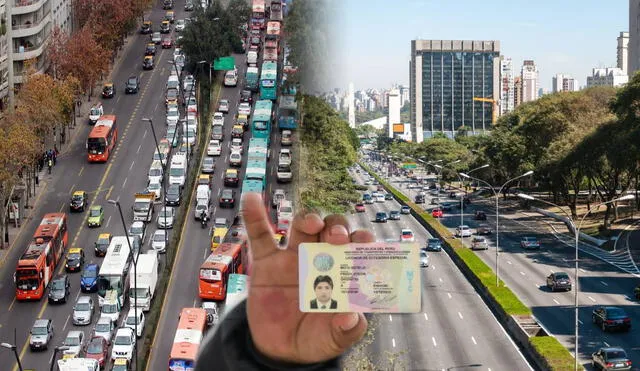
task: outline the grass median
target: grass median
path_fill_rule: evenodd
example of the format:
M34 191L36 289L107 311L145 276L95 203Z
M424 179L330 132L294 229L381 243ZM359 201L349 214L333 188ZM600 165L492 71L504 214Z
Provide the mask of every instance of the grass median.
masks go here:
M494 302L498 304L507 315L514 316L531 316L532 312L508 287L503 284L496 286L496 276L494 271L480 258L471 250L463 245L460 240L456 239L448 229L418 205L414 203L405 195L393 187L364 164L359 162L360 166L376 179L398 200L410 207L414 215L424 221L428 225L430 232L440 238L470 270L480 282L484 290ZM569 352L555 337L549 336L529 337L530 342L538 356L542 357L550 370L566 370L573 369L574 358Z

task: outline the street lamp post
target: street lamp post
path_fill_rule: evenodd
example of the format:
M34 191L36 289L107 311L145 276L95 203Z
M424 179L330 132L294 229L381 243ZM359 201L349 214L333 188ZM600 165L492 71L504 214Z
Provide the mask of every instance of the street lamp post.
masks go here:
M537 201L556 207L563 213L565 214L574 232L575 244L575 248L574 295L574 310L575 314L574 325L574 339L575 343L574 358L574 370L578 371L579 364L578 357L579 346L578 342L579 336L579 304L578 300L579 284L579 239L581 227L587 216L591 214L592 210L599 208L601 206L620 201L633 199L636 197L630 194L605 202L603 202L589 208L580 220L579 224L576 226L575 222L570 214L568 213L558 205L549 201L543 200L524 193L518 193L518 197L526 200Z
M17 349L16 345L11 344L3 342L4 343L0 343L0 346L7 349L11 350L14 353L18 367L20 371L24 371L23 370L20 359L18 352L17 354Z
M134 314L135 318L134 327L136 341L135 344L134 354L135 360L134 362L136 371L138 370L138 358L137 339L138 335L137 298L137 294L136 290L138 289L137 282L137 262L141 247L143 246L140 246L135 258L133 257L133 253L129 237L121 207L119 201L113 200L108 200L109 203L114 204L117 208L119 212L125 235L129 248L129 256L133 263L134 269L134 288L135 286L134 295Z
M151 118L146 118L146 117L141 120L149 122L156 147L156 149L159 155L163 172L162 180L163 199L163 203L164 221L165 227L167 227L166 196L166 183L168 175L167 174L167 165L170 153L168 153L166 158L164 162L162 160L162 155L160 151L153 123ZM168 246L168 235L166 230L164 234L165 250L166 250ZM172 138L172 144L175 139L175 136L177 132L177 126L175 131L174 129L174 138ZM169 147L171 148L171 144Z
M495 189L492 185L485 181L478 178L472 177L468 174L464 173L459 173L462 177L474 180L481 182L485 184L491 189L494 194L495 198L496 218L496 251L495 255L496 273L496 286L499 286L499 196L502 192L505 186L514 181L518 179L532 175L534 171L528 171L521 175L514 178L508 180L500 187L498 192L496 193Z
M53 371L56 360L56 356L59 351L69 350L68 349L70 348L67 346L57 346L59 347L55 347L54 350L51 360L50 365L50 371Z

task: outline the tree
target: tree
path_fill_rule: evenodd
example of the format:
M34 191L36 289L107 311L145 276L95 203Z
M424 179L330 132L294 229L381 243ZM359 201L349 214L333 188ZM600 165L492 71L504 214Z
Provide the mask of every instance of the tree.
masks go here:
M68 61L69 57L66 46L70 37L56 25L53 29L50 37L48 40L46 48L46 55L51 63L50 67L51 69L53 78L56 79L60 76L60 66Z
M51 92L55 87L56 83L51 76L44 74L38 74L31 68L29 68L24 81L17 95L15 113L12 119L17 122L26 127L31 127L39 138L44 138L45 135L52 133L52 129L56 123L62 122L63 119L59 103Z

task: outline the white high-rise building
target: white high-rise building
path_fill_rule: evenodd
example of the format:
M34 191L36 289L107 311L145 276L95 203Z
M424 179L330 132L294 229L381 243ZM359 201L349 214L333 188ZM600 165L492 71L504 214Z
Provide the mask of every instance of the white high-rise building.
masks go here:
M539 75L537 67L533 60L525 60L522 67L521 71L522 85L522 101L523 103L535 100L538 98L539 82Z
M592 76L587 76L587 87L598 86L609 86L618 87L627 83L630 77L619 68L594 68L592 71Z
M631 80L636 71L640 70L640 0L629 0L629 27L628 56L627 74Z
M512 59L502 57L500 63L500 79L501 83L500 98L500 115L503 115L514 110L515 106L514 77Z
M401 95L399 89L395 88L389 91L388 96L388 133L390 138L393 138L394 134L393 129L393 125L402 123L400 114L401 108Z
M410 96L410 88L405 86L400 86L400 106L403 107L404 107L405 104L409 102Z
M348 121L349 125L351 128L355 128L355 109L354 104L355 106L354 89L354 85L353 83L349 83L348 94L347 93L348 107Z
M619 68L626 74L628 74L628 61L629 55L628 51L629 37L629 32L620 32L620 33L617 39L617 68Z
M0 18L3 22L5 32L0 35L0 110L4 110L8 105L9 91L9 65L10 67L9 58L9 37L7 33L7 27L6 21L9 17L6 2L6 0L0 0Z
M562 74L556 74L552 79L552 92L555 93L560 92L564 92L579 91L579 84L577 80L572 77L568 75Z

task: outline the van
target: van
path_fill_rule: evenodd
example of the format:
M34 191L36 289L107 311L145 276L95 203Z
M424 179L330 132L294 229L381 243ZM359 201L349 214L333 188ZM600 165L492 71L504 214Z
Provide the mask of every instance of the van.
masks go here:
M202 185L198 185L196 193L196 203L202 202L206 202L208 205L210 202L210 189L208 185L204 185L200 184Z
M257 64L258 60L258 55L257 51L249 51L247 54L247 64L249 65L253 64Z
M177 153L173 155L169 172L169 184L177 184L184 187L186 172L186 153Z

